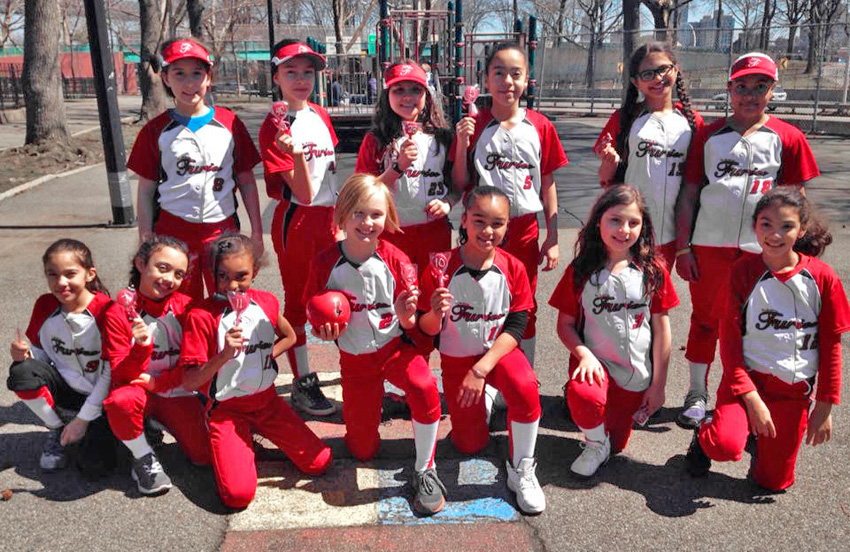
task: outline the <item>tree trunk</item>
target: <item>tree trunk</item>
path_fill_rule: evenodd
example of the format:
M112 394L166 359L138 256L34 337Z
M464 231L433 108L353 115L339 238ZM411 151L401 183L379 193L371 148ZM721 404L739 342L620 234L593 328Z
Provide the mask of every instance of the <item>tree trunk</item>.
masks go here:
M139 80L143 98L140 120L149 120L155 117L166 109L166 96L160 73L161 69L158 58L157 53L161 40L161 23L156 0L139 0L141 40L140 49Z
M199 38L203 38L203 23L202 18L205 7L202 0L186 0L186 8L189 20L190 32L193 37Z
M557 15L556 29L557 35L555 45L560 46L563 40L564 35L565 19L566 12L567 0L559 0L558 17ZM633 1L631 0L625 0L628 1Z
M629 83L629 63L632 53L635 48L635 40L640 30L640 0L623 0L623 70L622 74L624 95Z
M771 3L772 0L765 0L764 4L763 13L762 24L760 32L759 47L762 50L767 50L769 46L771 22L775 11L775 1Z
M26 144L47 142L49 141L67 143L68 137L63 99L60 61L61 23L59 3L55 0L28 0L25 4L25 19L24 64L22 76L22 83L26 109Z
M798 25L790 25L789 30L788 42L786 52L790 57L794 52L794 50L796 35L798 29Z
M809 26L809 42L807 56L807 64L803 74L810 74L816 71L817 65L817 57L819 50L819 45L820 39L817 25L813 24Z
M589 41L588 50L586 71L585 80L585 84L588 89L593 89L594 87L595 75L594 77L595 70L596 52L597 44L595 26L593 26L591 30L590 43Z
M342 29L344 5L343 4L344 0L332 0L332 10L335 41L336 54L340 55L344 54L343 47L343 42Z

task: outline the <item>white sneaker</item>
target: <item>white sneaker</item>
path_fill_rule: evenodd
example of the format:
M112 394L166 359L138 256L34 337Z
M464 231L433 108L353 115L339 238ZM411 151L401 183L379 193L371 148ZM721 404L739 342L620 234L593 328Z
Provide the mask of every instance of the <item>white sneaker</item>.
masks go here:
M50 429L41 454L39 462L41 469L48 472L56 471L67 467L69 461L67 451L61 444L61 436L64 426L57 429Z
M605 440L602 442L587 440L581 445L584 449L581 454L572 464L570 468L573 473L581 477L588 478L593 476L601 466L607 462L610 456L611 448L609 437L606 435Z
M497 389L487 384L486 383L483 392L484 396L486 417L486 422L489 426L491 420L493 411L497 408L496 401L501 394Z
M516 494L517 503L521 511L525 514L538 514L544 511L546 507L546 501L545 496L535 475L536 465L536 460L533 458L523 458L516 470L512 467L510 461L506 461L506 468L508 476L507 481L508 488Z

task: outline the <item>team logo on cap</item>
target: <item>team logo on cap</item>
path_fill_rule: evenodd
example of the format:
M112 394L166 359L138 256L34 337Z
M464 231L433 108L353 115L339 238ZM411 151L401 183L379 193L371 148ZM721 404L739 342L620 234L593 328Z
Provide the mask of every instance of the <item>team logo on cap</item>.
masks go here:
M411 66L407 65L401 65L398 70L398 75L403 76L407 75L411 73L413 69Z
M184 54L182 53L186 53L191 50L192 46L189 42L185 42L180 46L179 51L179 53Z
M761 59L757 57L752 57L747 60L747 67L755 67L761 64Z
M298 50L298 52L299 54L304 53L309 51L309 49L308 47L303 45L299 45Z

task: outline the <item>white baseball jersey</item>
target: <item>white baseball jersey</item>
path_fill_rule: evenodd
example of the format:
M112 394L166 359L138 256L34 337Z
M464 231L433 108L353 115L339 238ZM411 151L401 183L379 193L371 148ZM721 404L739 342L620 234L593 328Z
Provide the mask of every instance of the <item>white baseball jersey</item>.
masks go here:
M610 377L623 389L635 392L646 391L652 380L652 337L651 318L652 314L666 311L676 306L679 301L668 272L663 267L663 283L652 297L644 293L643 272L632 264L617 274L605 269L596 272L582 284L580 292L576 292L574 284L574 267L572 263L566 270L549 301L550 306L575 318L577 322L577 330L583 342L593 353L606 369ZM571 356L571 367L576 366L575 356Z
M439 144L434 135L419 131L412 138L419 152L417 157L391 188L402 227L423 224L430 221L425 209L431 201L437 199L445 200L449 185L445 172L447 147ZM377 139L370 131L365 136L358 153L355 169L356 173L364 172L378 176L392 166L397 159L402 144L407 140L406 136L398 137L389 146L379 151Z
M340 350L356 355L376 352L403 333L394 308L394 302L403 288L401 284L402 264L410 264L409 258L400 250L389 242L380 239L375 253L362 264L355 263L346 258L342 251L341 241L322 252L311 266L304 297L305 305L313 296L328 290L335 290L344 293L350 301L351 317L346 330L337 341ZM414 270L412 283L416 285Z
M532 110L525 109L522 121L511 129L505 129L488 109L481 109L476 116L475 133L470 143L469 170L474 184L495 186L507 194L511 205L510 218L543 211L541 196L542 177L569 163L553 124L544 116ZM453 145L450 154L450 160L456 149Z
M231 111L221 107L215 107L213 120L194 132L173 118L171 111L163 113L146 124L140 132L133 147L127 166L143 178L159 182L157 190L159 206L173 215L193 223L216 223L231 217L236 213L235 189L237 185L236 174L251 170L261 159L244 125Z
M840 280L833 269L818 259L801 254L798 265L788 273L774 274L765 265L760 256L741 259L734 265L731 278L731 293L728 316L732 316L736 327L740 329L740 342L737 350L742 354L734 363L734 368L750 370L771 375L789 384L805 381L813 381L817 373L819 380L818 399L837 403L840 393L841 360L826 358L824 363L819 357L819 334L829 332L837 335L850 330L850 306Z
M290 133L294 140L302 146L307 164L311 189L311 206L334 206L339 191L337 187L336 174L335 147L338 141L327 112L321 107L309 102L305 109L288 112L287 117L290 122ZM275 138L278 130L269 114L264 121L260 131L259 139L266 175L276 175L281 172L295 169L292 154L283 153L278 147ZM287 189L280 192L271 189L267 186L270 197L289 199L292 203L301 204L297 198Z
M182 386L182 371L177 369L182 341L182 324L191 298L177 291L161 302L150 300L138 293L137 312L149 328L153 342L147 346L137 343L132 335L132 326L124 307L114 302L106 312L104 324L104 356L110 363L112 371L112 386L125 385L144 372L154 376L158 395L165 397L194 396L195 392L186 391Z
M439 352L450 357L468 357L481 355L487 352L500 334L509 313L529 311L534 305L526 270L520 261L505 251L498 249L492 265L487 271L475 275L463 265L458 247L450 252L445 274L449 277L447 286L453 297L451 308L445 316L439 336ZM440 271L431 263L424 273L419 305L421 311L428 312L431 308L430 301L435 289L439 287Z
M762 128L745 137L731 127L725 118L710 125L695 140L688 163L687 181L704 184L700 192L699 207L692 239L692 244L720 247L733 247L756 253L762 252L753 229L752 214L759 199L768 191L778 185L800 185L820 174L810 146L800 129L771 116Z
M642 194L653 224L656 244L666 244L674 240L676 235L675 214L675 205L685 170L685 162L693 132L679 106L671 112L661 117L645 111L635 119L629 132L627 166L623 183L636 187ZM597 141L597 146L607 134L615 140L620 131L620 109L611 116ZM703 126L702 118L694 112L697 130Z
M35 359L53 365L68 385L77 392L88 396L77 415L80 419L91 421L99 417L102 410L102 403L110 389L110 364L102 358L102 343L100 326L103 322L104 313L111 303L111 299L103 293L95 293L94 297L84 311L76 314L64 312L58 300L51 294L44 294L36 301L26 334L32 345L31 351Z
M240 318L244 345L238 354L223 365L209 383L206 394L217 401L257 394L273 385L278 372L277 364L273 356L273 349L276 338L276 325L279 315L279 303L275 296L268 292L248 289L250 304ZM225 334L234 326L236 314L227 301L214 296L208 298L189 311L184 328L184 337L181 349L180 364L186 368L203 365L225 348Z

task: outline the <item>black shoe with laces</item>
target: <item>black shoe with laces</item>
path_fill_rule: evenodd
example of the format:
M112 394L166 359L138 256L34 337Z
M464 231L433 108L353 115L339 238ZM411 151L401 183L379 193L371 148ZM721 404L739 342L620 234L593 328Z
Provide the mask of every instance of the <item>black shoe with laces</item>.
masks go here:
M292 387L291 398L293 406L310 414L316 416L330 416L336 412L336 408L324 395L319 383L318 376L314 373L309 373L292 381Z
M694 434L685 458L686 464L686 470L692 477L702 477L708 474L711 467L711 459L706 455L701 446L699 440L699 426L694 430Z

